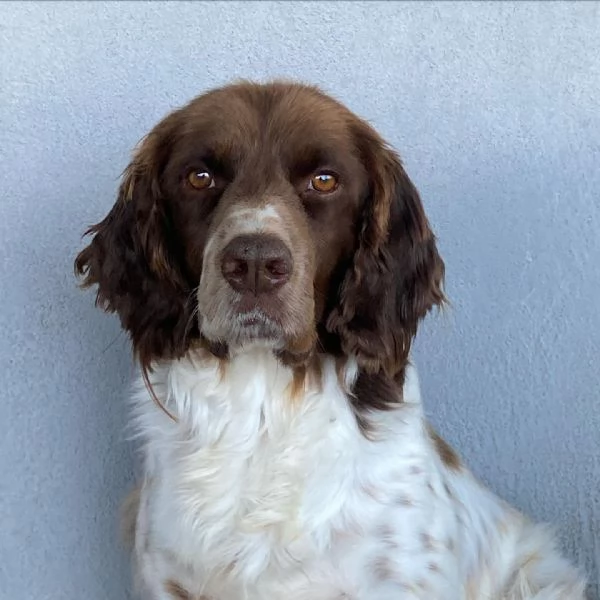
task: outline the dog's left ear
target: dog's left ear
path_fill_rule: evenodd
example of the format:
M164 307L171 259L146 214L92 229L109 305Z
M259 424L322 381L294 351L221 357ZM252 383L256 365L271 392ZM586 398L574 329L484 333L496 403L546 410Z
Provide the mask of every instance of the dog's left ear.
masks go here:
M441 306L445 301L443 290L444 264L437 251L435 237L429 225L418 192L406 173L398 157L369 125L359 122L356 133L357 144L365 168L370 177L370 192L364 203L362 217L357 229L358 240L354 255L339 291L339 302L327 319L327 329L340 336L343 353L356 356L360 367L369 374L383 372L392 378L405 366L418 323L434 305Z
M123 327L130 335L135 355L145 369L156 359L181 356L187 348L190 329L194 327L193 308L190 302L192 285L186 281L173 251L173 235L169 229L168 204L161 188L162 167L168 156L177 118L174 112L156 126L140 144L124 174L115 203L105 218L87 231L92 238L88 246L81 251L75 260L75 271L82 279L83 287L97 287L97 304L105 310L119 315Z

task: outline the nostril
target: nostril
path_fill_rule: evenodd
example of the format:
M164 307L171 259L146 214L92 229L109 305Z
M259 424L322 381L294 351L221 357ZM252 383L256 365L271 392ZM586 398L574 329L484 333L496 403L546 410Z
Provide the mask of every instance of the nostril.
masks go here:
M239 259L226 259L223 264L223 273L227 275L236 276L242 276L248 274L248 264L246 261Z
M282 241L274 237L263 235L248 235L246 236L239 236L230 241L224 249L221 260L221 273L234 290L243 293L261 294L271 292L287 283L290 279L293 268L292 254Z
M226 280L236 289L242 290L249 285L249 266L248 261L234 256L225 256L221 265L221 271Z
M266 262L265 268L269 274L276 277L281 278L288 276L290 271L289 263L283 259L271 259Z

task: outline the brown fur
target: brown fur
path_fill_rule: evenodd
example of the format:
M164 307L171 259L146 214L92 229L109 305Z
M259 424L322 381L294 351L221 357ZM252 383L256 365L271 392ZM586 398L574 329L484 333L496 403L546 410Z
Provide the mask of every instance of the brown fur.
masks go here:
M444 267L417 192L397 156L365 121L313 87L284 83L260 84L240 83L204 94L165 118L142 141L125 173L115 205L104 220L89 229L92 241L76 258L76 270L86 286L97 285L97 303L108 311L117 312L143 367L150 368L154 360L181 356L196 342L226 359L228 334L204 341L202 325L209 317L227 331L232 319L223 307L231 306L232 292L205 251L209 238L219 244L234 223L236 210L261 208L268 201L281 217L275 233L286 243L298 267L280 293L261 300L263 309L279 319L286 347L278 353L282 361L297 368L310 365L314 351L357 356L361 372L351 398L361 421L369 410L380 410L401 401L400 388L411 344L418 323L432 306L444 303L442 287ZM340 188L326 197L308 189L305 183L322 167L339 174ZM214 174L215 187L201 192L184 184L190 168L207 168ZM204 268L203 285L196 291Z
M452 447L430 426L428 424L428 433L434 445L435 450L446 467L451 470L456 471L461 468L461 461L459 457Z
M179 584L172 580L168 580L165 585L165 591L175 600L193 600L191 595Z

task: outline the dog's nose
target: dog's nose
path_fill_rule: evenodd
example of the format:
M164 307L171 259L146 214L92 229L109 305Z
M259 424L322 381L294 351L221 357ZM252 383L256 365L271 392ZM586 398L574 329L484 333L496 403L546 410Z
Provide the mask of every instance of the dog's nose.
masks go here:
M291 252L283 242L274 236L260 235L245 235L237 237L230 241L223 252L221 266L223 276L236 291L257 294L270 292L284 285L290 278L293 265Z

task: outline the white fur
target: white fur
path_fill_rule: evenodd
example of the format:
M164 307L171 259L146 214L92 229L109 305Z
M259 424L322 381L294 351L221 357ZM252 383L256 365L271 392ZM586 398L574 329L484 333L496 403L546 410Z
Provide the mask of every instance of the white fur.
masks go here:
M173 421L155 404L141 382L135 394L136 427L144 443L145 471L137 522L135 555L143 599L168 600L164 584L171 579L188 591L191 599L243 600L582 600L583 580L555 551L548 535L484 489L465 469L449 470L436 452L424 423L416 372L409 366L403 400L394 411L371 415L374 437L370 440L360 431L344 389L352 385L358 370L351 359L342 370L342 382L332 357L321 356L322 382L309 380L301 393L292 397L292 374L265 349L254 348L234 356L221 371L217 360L200 352L191 352L183 359L158 365L151 378L155 393L178 421Z

